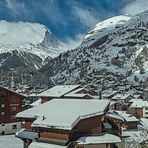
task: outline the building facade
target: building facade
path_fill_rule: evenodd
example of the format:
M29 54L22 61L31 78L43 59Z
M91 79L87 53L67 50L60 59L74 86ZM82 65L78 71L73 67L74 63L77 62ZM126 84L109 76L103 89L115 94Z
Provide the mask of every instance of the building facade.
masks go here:
M15 115L21 110L22 106L22 102L25 97L25 96L19 94L8 89L1 87L0 88L0 126L1 124L0 134L8 134L15 131L19 126L19 130L20 129L20 125L21 127L19 120L15 118Z

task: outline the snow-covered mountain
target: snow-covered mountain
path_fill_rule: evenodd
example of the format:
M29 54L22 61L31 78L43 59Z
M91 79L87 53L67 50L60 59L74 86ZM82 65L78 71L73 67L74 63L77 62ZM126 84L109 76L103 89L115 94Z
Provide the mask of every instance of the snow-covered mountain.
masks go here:
M148 76L148 11L145 11L130 18L129 16L117 16L104 21L97 24L94 29L89 32L88 33L79 47L71 51L61 54L57 57L51 61L40 70L49 75L51 80L55 84L73 84L80 83L88 86L97 88L101 87L101 89L104 87L113 88L113 86L129 84L136 84L140 82L145 80Z
M13 68L14 74L14 78L17 77L14 81L18 81L16 79L19 79L21 82L20 77L22 74L28 76L30 72L31 73L34 73L52 58L56 57L57 56L62 52L66 50L65 45L59 41L54 37L49 29L45 26L37 23L21 22L9 22L2 20L0 22L0 80L5 79L2 81L6 82L5 78L6 79L9 79L10 76L6 76L6 72L7 74L11 73L11 72ZM30 76L30 79L32 79L32 76ZM27 81L26 79L25 82Z
M12 64L13 62L13 56L17 56L17 57L22 59L22 61L25 65L28 63L32 63L32 67L34 64L34 68L40 68L42 65L43 60L48 57L55 57L65 50L64 44L63 44L55 38L47 27L43 25L37 23L21 22L8 22L3 20L0 23L0 67L4 65L10 64L10 59L12 59ZM37 59L41 58L40 59L40 60ZM40 61L39 62L39 63L36 62Z
M90 36L95 36L93 35L99 36L110 33L112 30L116 28L121 26L131 18L128 16L120 15L122 16L116 16L103 21L98 23L98 25L97 23L94 29L93 29L89 32L88 33L85 37L85 39L88 39L92 37Z

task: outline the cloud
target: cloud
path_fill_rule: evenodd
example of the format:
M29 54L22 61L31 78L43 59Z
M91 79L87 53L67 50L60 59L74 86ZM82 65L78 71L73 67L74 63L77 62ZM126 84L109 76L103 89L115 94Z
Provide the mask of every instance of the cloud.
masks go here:
M59 23L60 24L64 25L66 24L66 20L65 16L61 13L60 8L56 0L47 0L43 1L37 0L32 0L28 1L24 0L5 0L6 6L12 13L11 14L12 18L21 21L21 19L23 20L32 21L36 21L40 20L44 18L44 20L49 20L53 26Z
M34 44L38 44L39 43L44 39L45 35L45 31L46 31L43 25L37 23L21 22L14 22L0 21L0 45L29 45L30 43Z
M45 18L50 20L50 22L51 22L55 25L61 24L62 25L66 26L67 22L67 18L65 16L61 11L59 4L55 1L53 0L51 0L45 3L40 3L36 4L36 7L41 10L44 15L45 16L47 17Z
M91 27L95 25L98 21L98 19L93 15L92 11L86 8L83 8L78 6L74 6L72 9L73 15L79 20L81 24L85 26L90 28Z
M27 15L29 11L30 12L25 6L25 3L21 2L19 2L16 0L11 1L13 0L5 0L6 4L6 6L12 13L10 14L14 16L12 17L17 17L23 14L27 13Z
M67 38L65 42L67 49L73 49L79 46L81 43L84 37L84 35L82 34L78 34L74 39L68 38Z
M12 4L10 0L5 0L6 4L8 8L13 9L13 8Z
M147 9L148 9L148 0L137 0L133 1L129 3L122 9L122 13L132 15L134 15Z

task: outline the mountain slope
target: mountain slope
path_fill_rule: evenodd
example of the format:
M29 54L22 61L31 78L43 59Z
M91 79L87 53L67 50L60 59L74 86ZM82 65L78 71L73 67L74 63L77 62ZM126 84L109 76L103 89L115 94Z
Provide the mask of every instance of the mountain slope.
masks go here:
M8 77L4 74L10 74L13 68L13 72L14 80L15 82L22 83L22 80L20 79L21 75L25 75L22 77L26 77L25 83L27 84L27 81L32 81L32 77L29 73L36 75L38 69L42 67L42 66L53 58L57 56L62 52L66 50L64 44L59 41L54 37L49 29L45 26L37 23L21 22L9 22L2 20L0 23L0 74L1 84L8 83L4 85L8 85L10 81L6 82L5 79L11 79L8 75ZM19 78L20 82L17 80ZM39 73L39 75L43 75L41 74Z
M74 84L79 83L86 86L97 89L105 89L112 88L119 85L137 84L138 83L145 80L148 76L148 57L147 59L148 51L148 11L145 11L136 15L132 17L124 16L120 16L114 17L104 21L97 24L95 28L88 33L85 37L82 43L79 47L74 50L61 54L56 58L52 60L40 70L44 73L48 74L51 80L55 84Z

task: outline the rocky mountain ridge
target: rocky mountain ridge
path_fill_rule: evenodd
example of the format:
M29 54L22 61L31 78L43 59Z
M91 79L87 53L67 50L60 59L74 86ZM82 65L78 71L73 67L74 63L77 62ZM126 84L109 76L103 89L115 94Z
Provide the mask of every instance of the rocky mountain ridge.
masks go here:
M124 86L129 85L137 85L141 82L143 82L147 79L148 75L148 57L147 59L148 51L148 11L145 11L130 18L129 16L119 16L111 18L96 25L96 27L87 34L79 47L71 51L66 52L61 54L57 57L53 59L47 64L41 68L41 72L43 72L48 75L50 79L53 84L81 84L91 88L100 89L112 89L118 85Z

